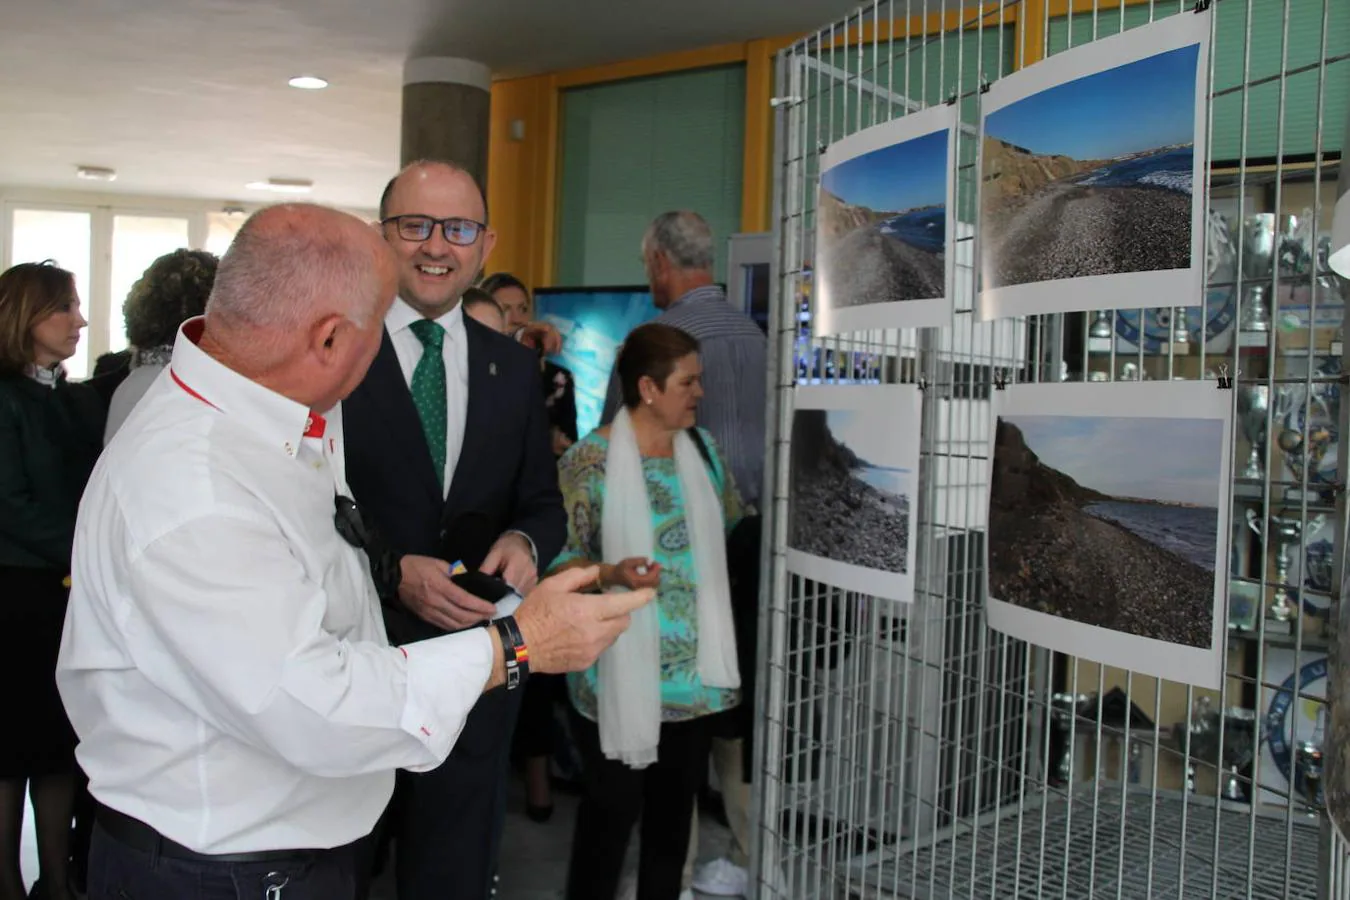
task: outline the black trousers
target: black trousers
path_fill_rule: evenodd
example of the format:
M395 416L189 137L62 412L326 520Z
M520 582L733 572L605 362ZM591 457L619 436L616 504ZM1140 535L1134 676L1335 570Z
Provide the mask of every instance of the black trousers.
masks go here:
M228 862L174 859L137 849L113 839L100 825L94 824L89 863L88 900L228 900L269 900L268 888L281 886L281 900L351 900L355 895L355 858L357 845L317 852L297 852L296 857L262 862Z
M449 758L440 767L425 773L399 772L395 798L387 816L394 840L395 872L399 900L487 900L492 893L504 824L511 740L523 692L499 689L480 698Z
M524 686L524 694L513 741L513 752L518 761L544 756L550 756L554 751L556 743L554 720L554 703L566 699L565 677L557 675L532 675Z
M661 725L657 762L641 771L605 758L601 750L598 726L572 711L573 728L585 767L585 794L578 810L566 892L567 900L609 900L615 896L633 826L641 819L641 833L637 900L678 900L697 794L706 780L712 733L706 718Z

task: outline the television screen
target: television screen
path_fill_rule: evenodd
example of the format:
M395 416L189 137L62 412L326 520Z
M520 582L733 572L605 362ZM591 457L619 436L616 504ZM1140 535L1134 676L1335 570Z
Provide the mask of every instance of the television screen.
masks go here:
M575 380L578 434L583 437L599 424L611 371L620 345L633 328L656 317L660 311L653 305L649 288L643 286L610 288L540 288L535 291L536 317L555 326L563 336L563 351L550 360L570 370Z

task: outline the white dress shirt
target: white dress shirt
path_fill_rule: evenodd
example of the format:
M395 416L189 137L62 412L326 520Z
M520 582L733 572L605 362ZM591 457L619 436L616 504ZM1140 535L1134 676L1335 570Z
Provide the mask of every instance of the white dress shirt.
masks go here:
M444 497L448 495L453 475L463 446L468 396L468 352L462 306L457 303L455 307L435 320L445 331L442 350L446 374L447 410L446 458L442 481ZM400 297L396 297L386 317L385 323L406 383L410 388L416 367L425 350L421 342L410 326L424 317Z
M202 320L187 322L178 338L170 371L154 383L102 455L83 497L76 527L70 600L57 668L57 685L80 741L76 754L98 802L148 823L170 839L207 854L340 846L370 833L391 795L395 769L431 770L445 760L491 672L492 647L486 630L477 629L394 648L388 644L365 555L342 540L334 525L334 491L345 493L340 409L328 416L320 438L308 436L310 411L228 369L195 346Z

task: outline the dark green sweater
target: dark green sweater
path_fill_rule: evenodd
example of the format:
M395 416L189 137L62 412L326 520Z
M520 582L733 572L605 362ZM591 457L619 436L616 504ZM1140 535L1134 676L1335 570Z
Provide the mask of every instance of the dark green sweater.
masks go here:
M100 451L106 410L98 393L87 385L62 382L54 389L23 375L0 375L0 566L54 568L68 571L77 509L85 485Z

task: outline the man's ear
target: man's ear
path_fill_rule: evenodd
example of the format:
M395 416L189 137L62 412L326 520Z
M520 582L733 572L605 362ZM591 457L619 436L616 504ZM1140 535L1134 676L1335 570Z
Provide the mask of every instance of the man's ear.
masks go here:
M345 317L339 314L334 313L325 316L314 323L310 328L309 347L310 352L326 362L331 360L339 343L343 326L346 321Z

